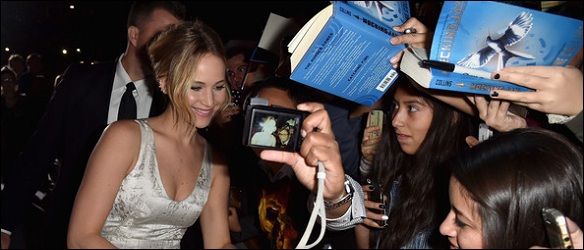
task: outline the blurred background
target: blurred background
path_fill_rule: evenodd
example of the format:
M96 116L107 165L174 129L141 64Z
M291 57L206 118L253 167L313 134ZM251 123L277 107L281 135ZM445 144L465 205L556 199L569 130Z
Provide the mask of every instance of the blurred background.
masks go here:
M108 60L113 60L125 50L126 44L126 23L131 1L1 1L1 29L2 65L6 65L9 56L15 52L25 57L31 53L38 53L42 55L47 75L53 77L63 72L68 64L75 61L83 61L88 62ZM202 19L218 31L226 42L232 39L246 39L259 40L263 28L268 18L270 12L286 17L294 17L307 20L327 5L328 1L189 1L183 1L187 9L187 16L190 20L197 18Z

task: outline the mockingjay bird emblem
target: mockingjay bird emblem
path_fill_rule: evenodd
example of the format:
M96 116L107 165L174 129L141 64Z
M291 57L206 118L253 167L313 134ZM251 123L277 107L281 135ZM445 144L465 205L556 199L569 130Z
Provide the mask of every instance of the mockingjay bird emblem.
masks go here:
M489 33L486 39L487 46L481 49L477 53L472 53L460 60L457 64L461 66L472 68L477 68L485 65L496 55L498 55L497 70L498 70L504 67L509 59L513 57L519 57L527 59L534 59L534 56L524 53L510 50L508 47L513 45L522 40L526 36L533 26L533 18L531 13L523 12L510 23L502 36L494 40Z

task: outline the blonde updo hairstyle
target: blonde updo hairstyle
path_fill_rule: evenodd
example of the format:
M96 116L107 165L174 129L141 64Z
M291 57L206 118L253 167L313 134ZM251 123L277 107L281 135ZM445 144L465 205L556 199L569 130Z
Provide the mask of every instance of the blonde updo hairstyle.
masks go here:
M173 26L167 30L162 32L155 37L148 48L148 52L155 74L157 80L165 79L165 85L162 90L166 95L172 110L175 115L175 124L182 120L186 121L194 126L196 117L191 111L191 108L188 102L188 95L196 74L196 68L203 56L210 53L219 57L226 63L225 56L225 50L221 38L217 32L200 20L184 22ZM231 92L229 89L229 84L226 84L225 92L226 98L221 110L225 109L228 105L231 99Z

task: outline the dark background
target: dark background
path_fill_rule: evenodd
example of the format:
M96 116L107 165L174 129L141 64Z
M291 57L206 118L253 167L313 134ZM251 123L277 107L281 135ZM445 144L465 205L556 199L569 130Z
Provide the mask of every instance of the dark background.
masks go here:
M48 77L53 77L61 73L69 63L82 60L87 62L96 61L112 60L123 53L126 47L126 23L131 1L1 1L1 25L2 65L5 65L10 54L17 53L25 57L30 53L36 52L43 56ZM328 1L189 1L182 1L187 8L187 19L191 20L197 18L203 20L218 31L226 42L231 39L259 39L270 12L286 17L301 17L300 20L307 20L323 8L328 5ZM67 56L60 53L64 49L68 50ZM69 4L75 4L75 9L69 9ZM74 52L76 48L81 48L81 53ZM6 47L10 47L10 51L5 51Z

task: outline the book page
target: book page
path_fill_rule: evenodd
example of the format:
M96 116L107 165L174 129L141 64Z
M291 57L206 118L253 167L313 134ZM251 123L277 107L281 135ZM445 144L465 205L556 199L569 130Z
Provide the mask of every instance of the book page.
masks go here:
M292 54L290 58L291 64L291 71L294 71L299 62L306 53L320 32L326 24L333 13L333 8L332 4L323 9L318 13L306 24L303 27L295 36L291 41L288 46L288 51Z

